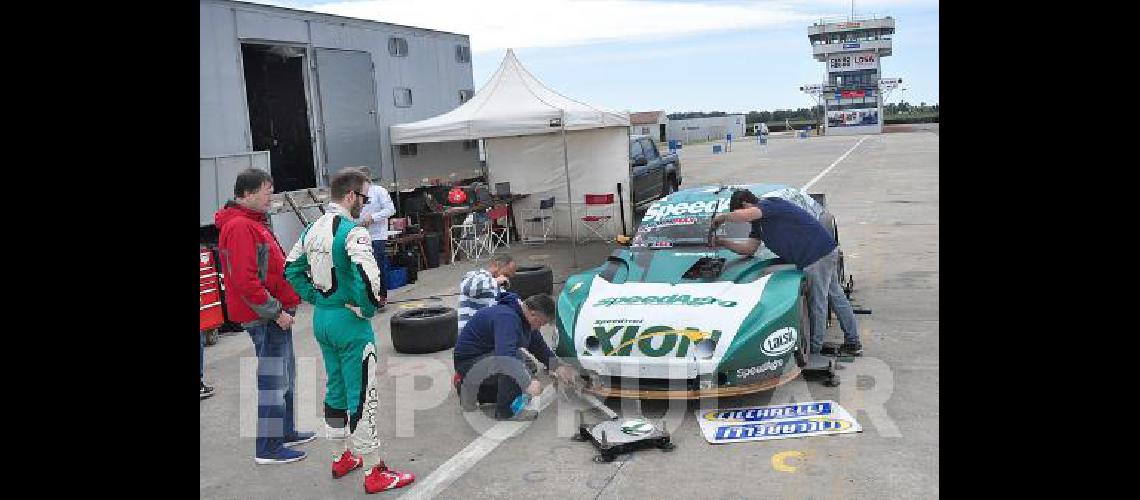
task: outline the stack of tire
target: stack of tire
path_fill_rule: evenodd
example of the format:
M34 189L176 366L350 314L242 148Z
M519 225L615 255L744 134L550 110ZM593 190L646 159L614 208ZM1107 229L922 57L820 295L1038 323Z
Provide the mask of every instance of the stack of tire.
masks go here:
M528 265L518 267L515 275L510 278L509 291L516 293L522 298L526 298L530 296L542 293L553 295L553 277L551 267L544 265Z

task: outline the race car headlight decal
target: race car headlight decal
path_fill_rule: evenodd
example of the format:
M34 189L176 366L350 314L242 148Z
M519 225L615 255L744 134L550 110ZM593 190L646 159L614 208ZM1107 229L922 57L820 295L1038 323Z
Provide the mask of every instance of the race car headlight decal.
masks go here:
M716 346L716 341L711 339L703 339L698 341L694 345L694 355L699 359L712 359Z
M592 354L600 354L600 341L595 335L591 335L585 338L585 345L588 351Z

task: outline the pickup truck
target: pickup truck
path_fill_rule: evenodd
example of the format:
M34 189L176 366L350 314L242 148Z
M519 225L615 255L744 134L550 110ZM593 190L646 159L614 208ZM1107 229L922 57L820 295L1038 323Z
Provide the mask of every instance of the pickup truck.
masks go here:
M631 186L631 196L635 210L641 211L648 207L652 202L678 190L682 180L678 156L674 153L659 154L656 144L649 135L631 135L629 141L629 155Z

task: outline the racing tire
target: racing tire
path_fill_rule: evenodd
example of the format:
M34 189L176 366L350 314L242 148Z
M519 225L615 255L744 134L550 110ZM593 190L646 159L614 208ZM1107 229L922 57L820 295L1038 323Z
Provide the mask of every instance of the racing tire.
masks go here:
M452 348L456 343L458 332L458 316L455 308L437 306L410 309L394 314L390 320L391 339L394 350L399 353L416 354L432 353Z
M799 344L794 352L794 358L798 367L802 368L807 365L808 354L810 351L810 332L811 326L809 301L809 288L806 279L801 282L798 302L799 306Z
M524 299L530 296L542 293L553 296L553 276L551 268L546 265L540 265L538 266L519 266L514 276L510 278L509 290L517 294Z

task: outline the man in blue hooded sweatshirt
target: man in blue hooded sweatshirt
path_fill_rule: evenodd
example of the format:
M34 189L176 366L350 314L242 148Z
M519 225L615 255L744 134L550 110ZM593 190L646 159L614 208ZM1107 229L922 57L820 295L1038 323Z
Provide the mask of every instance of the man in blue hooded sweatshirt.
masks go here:
M536 294L522 301L516 293L504 292L498 296L496 304L477 311L459 333L453 354L461 405L466 409L472 409L475 402L495 402L495 419L509 419L514 417L510 404L524 390L533 397L541 394L541 384L529 374L518 348L525 348L550 370L568 382L578 375L572 366L560 363L537 329L555 319L555 304L547 294Z

